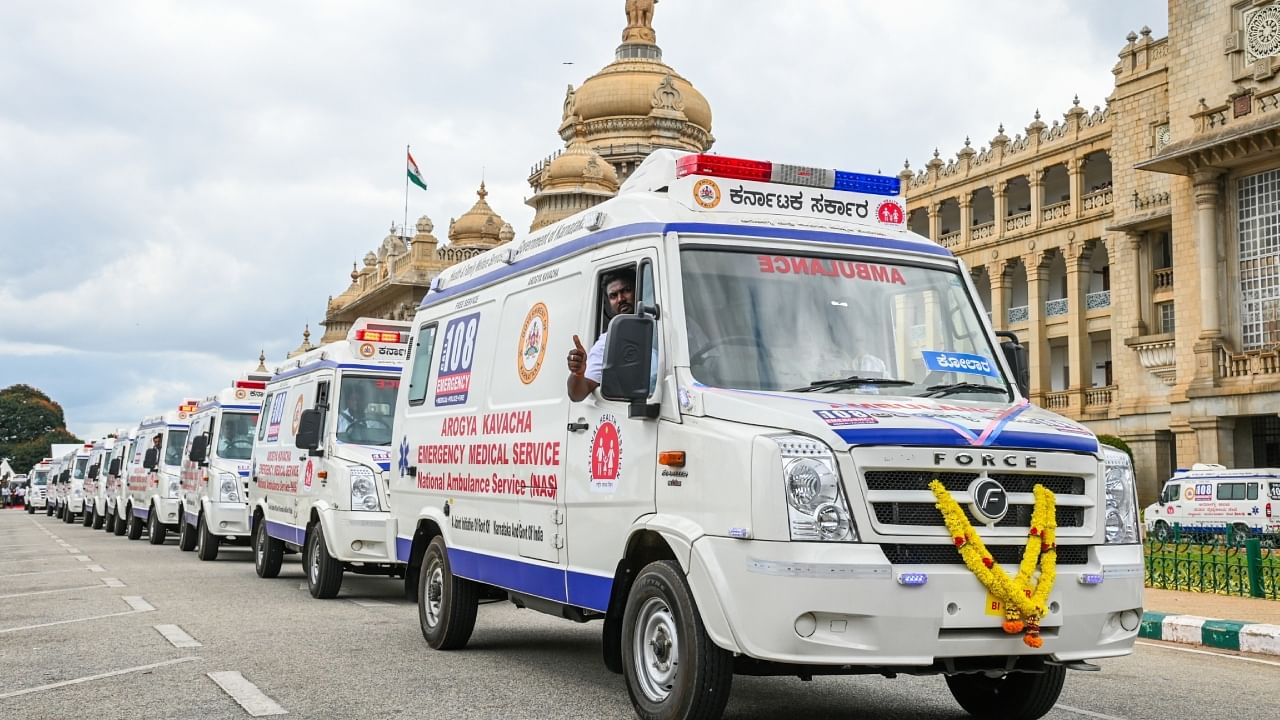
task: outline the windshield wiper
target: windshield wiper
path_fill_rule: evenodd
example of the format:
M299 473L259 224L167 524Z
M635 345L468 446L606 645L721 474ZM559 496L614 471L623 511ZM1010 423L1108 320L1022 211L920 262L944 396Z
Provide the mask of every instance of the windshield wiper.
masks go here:
M929 386L925 392L918 397L941 397L954 394L965 393L983 393L1007 395L1008 391L1002 387L966 382Z
M907 386L915 384L913 381L887 378L872 378L855 375L849 377L827 380L814 381L808 386L789 390L786 392L808 392L845 386L862 385Z

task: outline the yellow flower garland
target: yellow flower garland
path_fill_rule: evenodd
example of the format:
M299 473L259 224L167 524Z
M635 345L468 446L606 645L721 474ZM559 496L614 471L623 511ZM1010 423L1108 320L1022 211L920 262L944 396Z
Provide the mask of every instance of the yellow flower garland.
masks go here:
M1005 614L1004 630L1011 634L1025 631L1024 641L1029 647L1040 648L1043 642L1039 634L1039 622L1047 612L1046 604L1056 577L1056 526L1055 495L1039 483L1033 489L1035 501L1028 538L1017 575L1011 579L993 558L962 509L942 483L935 479L929 486L937 501L936 506L942 514L946 526L966 566L992 595L1001 601ZM1032 584L1037 564L1041 567L1038 581Z

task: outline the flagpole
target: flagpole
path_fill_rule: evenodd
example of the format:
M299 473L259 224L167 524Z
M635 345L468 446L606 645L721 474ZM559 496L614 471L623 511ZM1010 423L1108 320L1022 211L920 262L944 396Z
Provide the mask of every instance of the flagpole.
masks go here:
M404 217L404 222L402 232L407 233L408 191L409 182L407 169L406 168L405 177L405 194ZM410 147L407 143L406 148L406 161L410 156Z

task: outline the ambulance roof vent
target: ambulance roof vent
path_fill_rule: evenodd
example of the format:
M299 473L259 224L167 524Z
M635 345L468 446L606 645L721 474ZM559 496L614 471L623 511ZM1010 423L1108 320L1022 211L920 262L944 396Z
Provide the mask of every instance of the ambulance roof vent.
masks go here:
M1220 464L1204 463L1194 463L1191 468L1192 471L1211 470L1215 471L1218 470L1226 470L1225 466Z
M428 292L433 292L437 293L443 291L445 287L445 280L443 276L438 275L432 279L430 283Z

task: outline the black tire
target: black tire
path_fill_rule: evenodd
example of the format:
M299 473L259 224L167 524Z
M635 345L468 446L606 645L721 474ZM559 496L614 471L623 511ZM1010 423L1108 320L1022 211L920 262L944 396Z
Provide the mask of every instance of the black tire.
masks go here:
M128 515L121 515L119 506L117 505L115 525L112 531L115 536L123 536L126 534L128 525Z
M630 590L624 614L622 646L624 678L636 714L645 720L707 720L720 718L728 701L733 679L733 660L729 653L715 645L707 635L691 593L678 564L670 559L651 563L640 572Z
M1152 538L1158 542L1167 542L1171 539L1172 535L1170 526L1164 520L1159 520L1154 523L1152 534Z
M143 530L143 521L133 512L133 508L130 505L127 523L127 536L129 540L140 540Z
M106 521L106 516L105 512L100 514L96 512L96 505L93 520L92 529L99 530L103 529Z
M111 510L106 514L103 528L106 533L110 534L114 533L115 528L116 516L115 511Z
M148 538L149 545L163 545L167 536L167 528L159 521L157 508L153 505L149 508L147 524Z
M1042 673L1016 672L997 678L992 678L980 673L946 676L946 683L953 696L962 708L977 718L989 718L993 720L1036 720L1049 712L1057 701L1064 685L1066 670L1062 665L1047 665Z
M34 514L35 510L33 506L28 504L25 507L27 514Z
M95 521L96 511L96 506L92 512L86 503L84 514L83 512L82 525L84 527L91 527Z
M48 502L45 509L46 517L53 517L53 510L54 506Z
M187 552L194 550L197 544L197 535L194 528L187 522L185 510L183 510L179 526L179 537L178 546L180 551Z
M265 518L259 518L255 525L253 539L253 547L255 570L260 578L268 579L278 577L282 563L284 547L283 541L271 537L267 534Z
M217 558L220 546L221 538L211 533L208 528L205 517L202 512L199 517L196 534L197 536L197 544L196 549L198 558L203 561L212 561Z
M343 580L343 567L341 562L333 558L328 552L324 537L322 523L316 522L309 529L303 558L307 575L308 588L312 597L318 599L330 599L338 596Z
M424 555L419 575L418 596L418 611L421 631L429 646L438 650L453 650L465 647L474 629L478 607L479 588L475 582L453 576L447 553L447 548L442 536L436 536L431 541Z
M74 516L71 512L68 505L64 506L61 516L61 519L64 524L72 524L74 521Z

